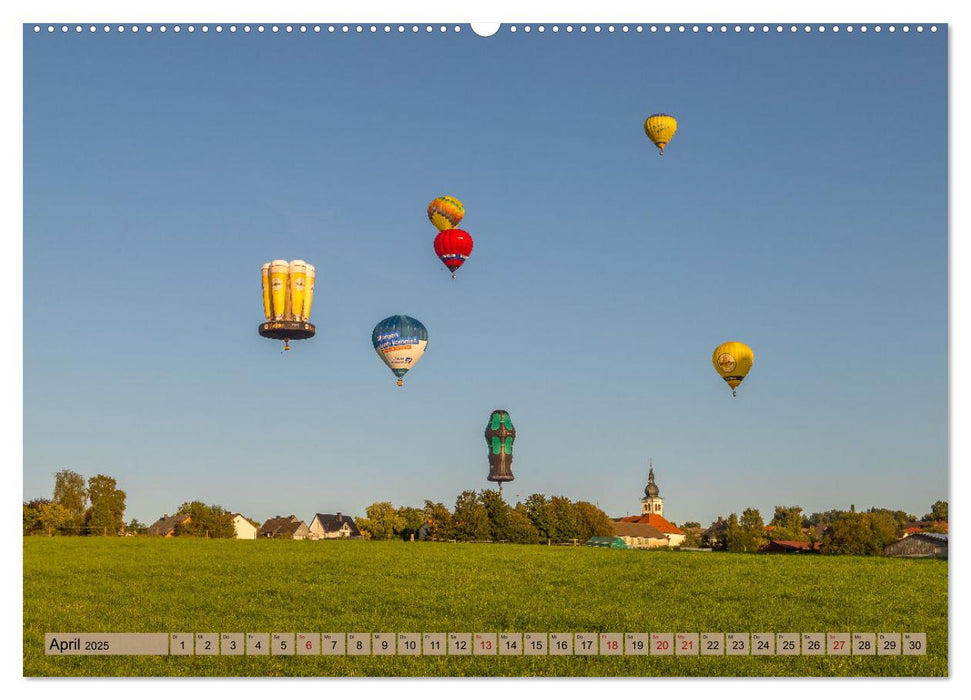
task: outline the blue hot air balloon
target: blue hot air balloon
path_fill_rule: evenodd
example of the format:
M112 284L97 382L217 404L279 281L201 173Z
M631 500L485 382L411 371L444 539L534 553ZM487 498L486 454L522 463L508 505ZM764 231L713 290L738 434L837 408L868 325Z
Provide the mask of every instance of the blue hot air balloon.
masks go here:
M428 339L427 330L420 321L405 315L396 315L384 319L375 326L372 335L372 344L379 357L392 371L398 379L397 385L402 386L404 376L422 356L426 348Z

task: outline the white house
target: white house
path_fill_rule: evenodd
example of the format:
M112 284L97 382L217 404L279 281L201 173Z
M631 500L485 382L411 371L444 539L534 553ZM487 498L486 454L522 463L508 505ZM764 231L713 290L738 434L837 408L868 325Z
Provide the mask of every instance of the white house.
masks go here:
M258 527L241 515L241 514L235 513L232 520L234 527L236 539L257 539Z
M309 526L311 539L338 539L347 538L360 539L361 535L353 519L340 513L334 514L326 514L317 513Z

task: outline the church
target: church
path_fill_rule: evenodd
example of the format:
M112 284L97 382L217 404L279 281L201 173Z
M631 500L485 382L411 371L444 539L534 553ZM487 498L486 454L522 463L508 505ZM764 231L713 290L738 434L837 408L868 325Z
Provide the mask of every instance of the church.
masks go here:
M638 516L630 516L614 519L615 534L624 540L626 544L634 548L679 547L685 538L685 533L663 517L664 503L656 483L652 464L651 462L648 483L645 489L645 496L641 500L642 515Z

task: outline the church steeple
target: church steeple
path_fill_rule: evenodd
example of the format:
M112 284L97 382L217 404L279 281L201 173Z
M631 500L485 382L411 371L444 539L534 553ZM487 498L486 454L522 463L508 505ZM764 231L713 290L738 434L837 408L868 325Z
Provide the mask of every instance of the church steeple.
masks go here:
M663 500L659 495L659 489L655 482L653 467L653 461L651 458L648 483L645 489L645 498L642 499L642 514L655 514L663 517Z

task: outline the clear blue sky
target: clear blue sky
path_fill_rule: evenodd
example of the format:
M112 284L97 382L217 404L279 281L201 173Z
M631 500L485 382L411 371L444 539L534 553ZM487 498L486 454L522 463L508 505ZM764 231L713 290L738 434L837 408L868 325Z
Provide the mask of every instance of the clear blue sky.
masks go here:
M947 38L944 26L936 34L522 35L336 35L24 33L24 499L50 496L58 469L113 475L128 495L127 517L149 522L189 500L204 500L256 518L340 511L360 515L373 500L420 506L425 498L452 505L460 490L490 488L483 430L492 408L508 408L518 431L509 500L537 492L596 502L613 517L638 511L651 456L669 519L703 521L754 505L768 518L775 504L800 504L806 511L878 505L922 514L947 493ZM255 331L262 319L260 264L298 256L317 266L314 320L319 334L286 354ZM397 312L415 316L429 329L428 351L400 390L370 345L374 323ZM435 257L425 205L440 193L462 198L476 249L454 282ZM756 364L734 399L709 362L714 346L732 338L752 346ZM661 159L642 131L643 118L661 110L678 117L679 131Z

